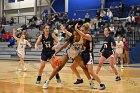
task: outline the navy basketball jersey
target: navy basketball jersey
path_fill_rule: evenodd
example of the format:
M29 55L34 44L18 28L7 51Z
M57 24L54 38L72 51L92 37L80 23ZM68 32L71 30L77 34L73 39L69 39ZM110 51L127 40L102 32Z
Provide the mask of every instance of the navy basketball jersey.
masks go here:
M51 52L54 52L54 50L52 50L53 45L54 47L54 39L52 38L52 34L50 32L47 39L43 33L42 36L42 40L41 40L43 47L42 52L44 53L53 51Z

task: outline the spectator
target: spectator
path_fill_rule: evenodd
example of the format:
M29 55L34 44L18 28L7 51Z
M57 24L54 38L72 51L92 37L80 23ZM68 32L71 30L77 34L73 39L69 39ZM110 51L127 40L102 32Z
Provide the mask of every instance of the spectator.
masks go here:
M102 8L100 12L100 17L103 19L104 16L106 16L106 13Z
M1 34L5 34L6 32L4 28L6 27L2 27L1 32Z
M43 22L40 18L39 20L36 21L36 29L37 27L40 31L40 27Z
M34 17L33 15L32 20L36 22L38 19L35 15Z
M127 36L131 36L132 35L132 31L133 31L131 27L127 27L126 31L127 29Z
M135 7L133 5L132 8L129 12L129 15L127 16L133 16L134 18L135 14Z
M113 37L115 33L115 26L114 28L113 24L110 24L109 30L110 28L110 33Z
M67 13L64 13L63 17L64 23L66 23L68 19L68 17Z
M57 37L58 35L58 29L56 25L54 29L54 33Z
M135 16L140 16L140 8L138 6L135 13Z
M101 18L100 19L98 23L98 27L99 29L103 29L103 27L105 24Z
M3 21L1 23L3 24L1 25L6 25L6 18L3 14L1 21Z
M109 8L107 11L107 15L109 19L108 18L109 22L113 17L113 14L111 10Z
M124 63L130 64L128 63L130 63L129 56L129 46L126 38L124 36L123 40L124 48Z
M9 43L8 46L9 47L13 47L11 46L15 45L15 41L13 37L12 36L9 40L10 45Z
M90 26L90 33L93 34L94 34L94 30L96 29L96 24L93 19L92 21L91 19Z
M115 37L119 36L123 37L125 33L125 30L123 26L121 25L123 24L118 24L118 26L116 32Z
M90 17L89 13L86 13L85 18L85 22L87 22L85 23L90 22Z
M100 18L100 11L98 9L96 12L96 16L99 21Z
M77 23L78 21L78 25L82 26L83 24L83 20L80 18L78 18Z
M9 24L12 25L14 24L14 19L15 18L11 17Z

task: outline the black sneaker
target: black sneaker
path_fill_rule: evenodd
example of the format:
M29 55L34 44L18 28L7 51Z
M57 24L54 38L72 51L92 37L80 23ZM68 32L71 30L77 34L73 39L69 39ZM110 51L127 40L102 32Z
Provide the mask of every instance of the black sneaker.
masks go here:
M100 84L100 88L98 89L103 90L106 88L104 84Z
M117 76L116 79L116 81L120 81L121 80L120 76Z
M57 79L57 83L61 83L61 79L59 79L61 78Z
M92 80L95 80L93 77Z
M36 81L36 84L40 84L40 81Z
M77 81L73 84L78 84L83 83L83 79L77 79Z

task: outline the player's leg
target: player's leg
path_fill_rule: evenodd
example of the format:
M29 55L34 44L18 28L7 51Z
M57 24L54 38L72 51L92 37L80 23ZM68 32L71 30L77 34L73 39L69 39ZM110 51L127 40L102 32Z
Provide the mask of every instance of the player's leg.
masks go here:
M75 59L76 62L78 62L78 64L83 70L85 74L89 81L90 87L94 89L96 88L94 82L93 84L92 78L91 78L87 68L83 61L82 60L81 56L79 54Z
M87 64L86 66L90 75L100 84L100 90L104 90L105 88L105 86L101 81L98 75L94 73L93 68L93 64Z
M120 57L121 69L123 69L123 52L122 54L121 52Z
M69 59L67 55L63 55L62 57L62 61L61 65L54 69L53 70L50 76L49 75L49 79L45 81L45 82L42 88L44 89L48 88L48 85L52 78L62 69L68 60Z
M77 72L78 62L74 60L71 66L71 69L76 76L77 77L77 81L75 82L74 83L74 84L78 84L83 83L83 80L80 75L78 71Z
M116 76L116 81L122 80L121 79L119 75L115 66L114 67L115 60L113 56L110 56L109 59L110 66L115 74Z
M40 84L41 79L43 71L45 67L46 61L41 60L40 65L38 72L38 76L36 82L36 84Z
M98 74L103 64L106 60L107 59L103 56L101 56L99 60L99 62L96 72L96 74Z

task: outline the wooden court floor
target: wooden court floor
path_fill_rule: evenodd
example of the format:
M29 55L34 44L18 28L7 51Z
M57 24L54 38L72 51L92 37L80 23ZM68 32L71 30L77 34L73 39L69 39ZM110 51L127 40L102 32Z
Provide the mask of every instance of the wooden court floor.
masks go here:
M49 63L46 64L46 67L43 73L41 85L36 85L35 83L37 75L38 68L39 66L39 62L30 61L26 62L27 71L25 72L18 72L16 71L16 67L18 63L18 61L2 60L0 60L0 93L140 93L140 64L126 65L125 66L125 67L122 71L119 67L117 68L122 78L122 80L117 82L115 80L115 76L112 72L107 63L102 68L99 74L100 78L101 78L102 82L106 84L106 89L104 90L94 89L90 89L87 78L86 78L81 69L82 68L78 68L79 71L81 75L84 80L84 83L79 85L74 85L73 82L75 82L76 78L74 74L72 72L70 68L71 63L66 64L66 65L62 70L60 73L61 78L63 82L61 83L63 84L57 84L55 78L51 81L49 86L48 89L44 90L43 91L42 86L44 82L48 77L50 74L52 70ZM94 65L94 70L96 70L97 66L97 64ZM98 88L99 86L99 84L95 81L94 81L97 86Z

